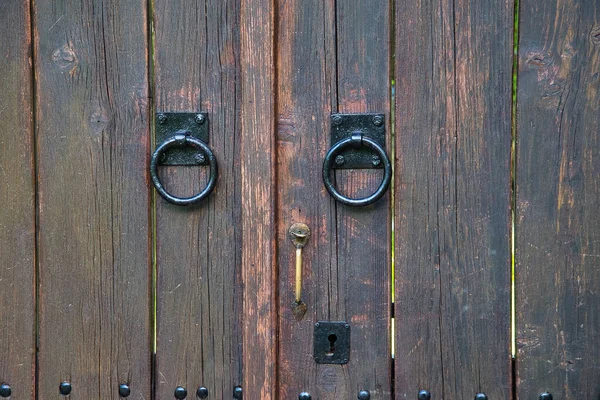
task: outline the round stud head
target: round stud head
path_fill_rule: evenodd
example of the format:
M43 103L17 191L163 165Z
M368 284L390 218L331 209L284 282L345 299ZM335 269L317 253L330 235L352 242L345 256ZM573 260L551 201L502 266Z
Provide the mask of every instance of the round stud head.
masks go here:
M301 400L312 400L312 396L308 393L307 392L303 392L299 394L298 399Z
M119 395L122 397L127 397L132 393L128 384L126 384L124 383L119 385Z
M4 383L0 385L0 397L6 398L11 396L12 391L10 386L8 384Z
M179 386L175 389L174 393L174 397L177 399L185 399L187 396L187 391L184 387L180 386Z
M236 386L233 391L233 397L238 400L243 399L243 390L241 386Z
M205 121L205 116L202 114L197 114L195 117L195 122L198 124L203 124Z
M338 155L337 157L336 155L335 161L336 165L340 166L345 164L345 157L342 155Z
M541 393L539 397L539 400L553 400L553 398L552 394L548 392L543 392L545 393Z
M370 392L366 390L360 390L358 394L358 399L361 400L369 400L370 398Z
M418 400L431 400L431 395L429 391L425 390L420 390L418 394Z
M197 389L197 397L201 399L205 399L207 398L209 393L207 388L202 386Z
M338 115L337 115L332 118L332 121L335 126L336 124L336 126L341 124L342 122L342 117Z
M383 117L378 115L373 117L373 124L377 126L381 126L383 123Z
M479 393L475 395L475 400L488 400L487 394L486 396L484 393Z
M157 117L159 124L163 124L166 123L167 119L167 116L164 114L159 114Z
M65 396L70 394L72 390L72 386L70 382L64 381L65 382L61 382L59 386L59 391L61 395L65 395Z

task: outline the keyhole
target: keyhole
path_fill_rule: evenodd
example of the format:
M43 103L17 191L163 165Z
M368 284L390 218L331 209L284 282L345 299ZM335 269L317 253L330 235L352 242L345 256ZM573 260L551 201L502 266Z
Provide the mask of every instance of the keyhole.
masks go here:
M333 334L330 334L328 337L329 343L330 341L330 346L329 350L326 354L326 356L330 357L334 355L335 351L335 343L337 340L337 335Z

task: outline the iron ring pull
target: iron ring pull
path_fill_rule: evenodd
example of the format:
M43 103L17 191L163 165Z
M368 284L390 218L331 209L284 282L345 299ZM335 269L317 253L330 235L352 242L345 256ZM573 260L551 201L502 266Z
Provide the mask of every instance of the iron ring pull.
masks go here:
M325 187L332 197L341 203L350 206L367 206L379 200L385 193L390 185L392 174L392 168L390 160L386 152L382 146L368 136L364 136L360 133L356 133L349 137L343 139L334 144L327 153L324 160L323 171L323 179ZM344 150L351 148L359 148L365 146L375 151L382 161L384 172L384 176L381 183L375 192L367 197L355 199L344 196L337 190L331 180L331 169L336 157Z
M218 166L216 158L214 154L207 144L201 140L185 134L177 134L163 141L156 149L152 155L150 162L150 172L152 181L158 193L167 201L175 205L184 206L195 204L206 198L210 194L214 188L217 180L218 172ZM157 169L159 161L167 150L173 147L186 145L192 146L205 154L210 166L208 183L202 191L191 197L182 198L174 196L167 192L159 178Z

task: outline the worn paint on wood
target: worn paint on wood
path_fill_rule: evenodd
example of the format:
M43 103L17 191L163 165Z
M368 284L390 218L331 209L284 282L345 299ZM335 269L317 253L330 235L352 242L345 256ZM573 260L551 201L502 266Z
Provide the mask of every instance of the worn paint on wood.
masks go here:
M335 112L384 112L389 123L389 8L386 2L349 1L321 2L285 1L278 8L277 48L278 138L277 142L279 309L280 333L280 374L279 397L287 399L296 398L304 390L319 399L354 399L360 390L370 390L371 399L389 399L391 395L390 322L390 214L388 194L375 205L364 208L352 208L335 203L324 188L321 176L324 155L330 147L330 113ZM316 364L313 358L313 324L320 320L347 321L352 325L350 362L345 365ZM294 247L287 237L287 230L295 222L307 223L313 233L303 252L303 300L308 304L308 312L301 322L296 321L290 308L294 299ZM382 176L381 170L351 170L336 172L336 181L342 191L356 197L367 195L377 188Z
M395 223L396 399L416 398L419 389L430 390L433 399L470 399L481 391L491 399L507 399L511 397L510 338L510 176L512 35L513 1L490 2L454 1L412 2L396 1L396 170Z
M275 140L275 110L274 33L275 5L273 0L241 0L240 50L242 67L240 72L241 92L240 105L241 121L240 144L241 187L242 277L243 307L243 376L244 398L270 400L277 398L277 282L275 228L276 181L275 166L276 157Z
M240 257L241 238L239 226L240 205L239 118L239 2L201 0L184 3L170 0L155 0L154 5L156 111L208 111L209 144L219 162L219 175L216 187L209 197L197 205L188 207L173 206L156 194L157 270L157 358L156 389L157 399L171 399L177 386L186 387L189 398L195 398L197 387L206 386L211 399L231 399L234 386L241 384L241 274ZM186 196L201 191L206 182L208 167L161 167L160 171L167 189L177 195Z
M71 1L39 0L34 3L35 19L36 117L39 212L39 398L57 398L60 381L71 381L73 388L70 399L118 399L118 384L129 383L135 399L150 399L151 342L150 333L150 274L148 152L149 148L147 62L148 55L146 1Z
M0 343L0 383L10 385L14 399L35 399L34 383L35 339L34 335L35 313L35 257L35 210L33 145L32 80L30 1L9 1L0 3L0 15L7 16L0 25L0 128Z
M544 391L551 392L556 400L595 399L600 395L600 381L597 374L600 369L600 316L600 218L597 212L600 196L600 4L593 0L569 1L545 1L521 0L517 113L517 216L516 233L517 243L516 262L517 282L517 394L520 399L536 398Z

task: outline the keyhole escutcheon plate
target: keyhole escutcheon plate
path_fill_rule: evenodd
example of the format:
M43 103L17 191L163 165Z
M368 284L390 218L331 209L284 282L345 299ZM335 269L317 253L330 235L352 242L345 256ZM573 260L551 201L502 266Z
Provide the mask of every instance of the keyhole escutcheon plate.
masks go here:
M348 363L350 355L350 339L351 327L347 322L341 321L320 321L314 324L314 344L313 342L314 351L313 356L316 363L321 364L344 364Z

